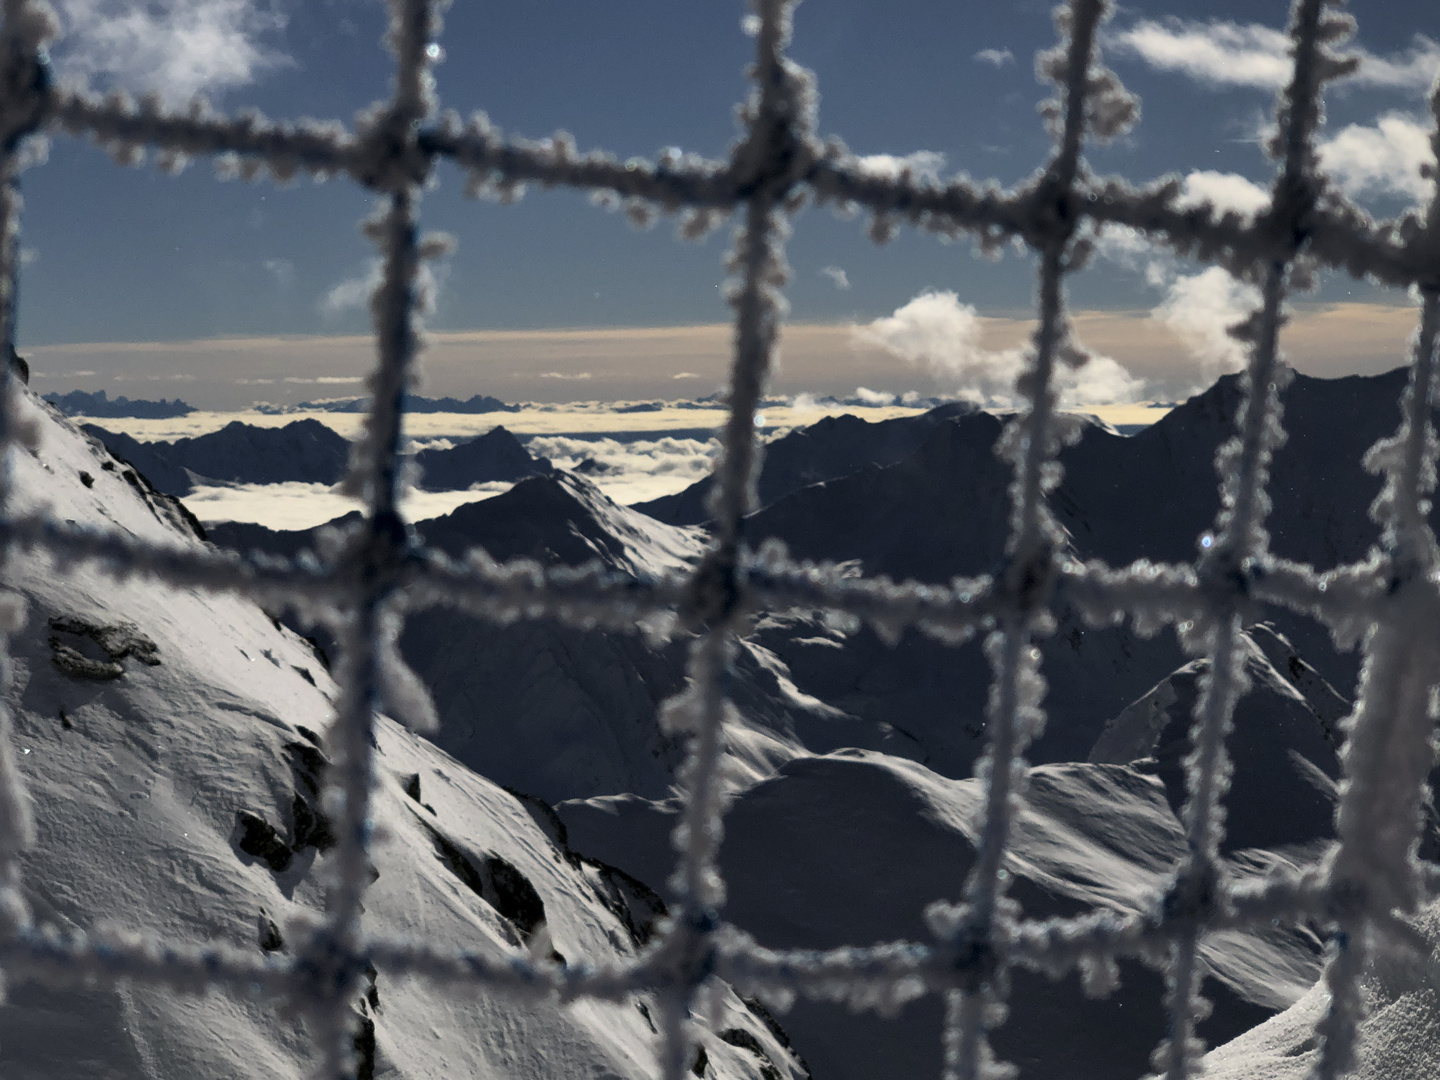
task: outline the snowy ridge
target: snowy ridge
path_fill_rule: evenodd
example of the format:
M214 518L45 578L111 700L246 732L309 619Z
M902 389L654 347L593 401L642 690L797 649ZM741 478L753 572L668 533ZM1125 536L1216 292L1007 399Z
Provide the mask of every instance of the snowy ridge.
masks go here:
M392 0L389 43L398 61L393 97L343 125L165 113L156 101L100 100L52 86L43 49L56 23L38 0L4 0L0 44L0 343L13 347L23 137L43 127L91 137L131 164L153 146L167 171L203 154L242 177L346 174L381 196L366 231L383 254L384 275L372 298L379 361L368 385L373 403L348 481L368 506L362 522L315 561L244 560L25 502L22 468L0 488L0 530L12 549L46 549L66 572L82 562L126 580L151 579L299 607L328 623L342 646L322 803L332 833L323 921L287 959L264 962L201 945L46 936L20 887L32 828L14 739L0 737L0 965L15 982L125 978L135 988L244 988L303 1017L317 1077L355 1076L367 1027L355 1008L370 967L439 984L557 994L581 1009L636 993L655 994L659 1075L676 1080L696 1064L696 1024L716 975L779 1003L801 994L887 1010L931 994L944 1001L944 1072L962 1080L1006 1075L990 1043L1012 975L1031 968L1056 978L1076 969L1096 993L1114 987L1117 958L1143 956L1167 967L1167 1032L1153 1063L1172 1080L1198 1066L1203 944L1208 935L1282 919L1317 918L1334 941L1324 999L1311 1002L1314 1072L1326 1080L1356 1066L1369 958L1430 951L1423 929L1407 924L1431 882L1414 857L1434 739L1430 705L1440 631L1436 541L1426 521L1436 453L1430 415L1439 309L1440 202L1421 219L1374 223L1324 183L1313 148L1323 85L1355 65L1338 51L1352 28L1325 0L1297 0L1291 18L1293 74L1278 103L1273 200L1256 218L1178 206L1179 183L1167 179L1143 189L1090 177L1080 158L1085 137L1114 138L1134 120L1137 104L1097 56L1104 0L1077 0L1057 18L1061 41L1039 61L1057 93L1044 107L1056 150L1030 183L1004 193L968 181L875 176L837 140L820 140L813 77L786 57L792 2L755 0L753 90L741 113L746 131L724 163L671 152L652 164L579 153L566 134L538 142L504 138L484 119L439 113L429 69L441 23L434 0ZM730 260L736 344L722 452L709 502L716 538L694 569L637 579L596 563L582 569L452 558L413 546L397 513L403 412L426 297L422 265L448 242L418 234L418 200L439 156L468 170L474 190L514 199L528 180L589 190L639 223L680 212L682 236L702 235L733 211L743 218ZM540 947L523 956L372 936L365 917L382 804L378 704L419 728L434 720L425 690L394 649L404 614L435 603L459 606L499 622L536 617L615 627L672 616L694 630L687 689L664 712L671 731L689 738L669 920L630 964L558 963ZM754 419L780 330L787 217L807 198L870 211L877 240L906 223L991 250L1018 238L1040 254L1039 327L1018 391L1026 406L1000 444L1014 468L1007 564L999 574L937 586L854 579L831 567L793 563L777 546L750 553L740 535L758 459ZM764 948L722 922L720 758L734 639L755 609L826 609L893 634L912 625L955 643L981 632L994 676L973 863L959 902L928 907L923 940L820 951ZM1087 261L1084 223L1131 225L1182 253L1215 262L1261 287L1263 306L1235 332L1251 347L1236 435L1217 455L1223 504L1195 564L1112 567L1068 559L1046 503L1071 424L1056 413L1055 364L1085 362L1065 317L1063 280ZM1051 598L1058 592L1097 625L1133 618L1146 631L1174 624L1186 647L1207 659L1186 759L1185 862L1152 909L1029 920L1008 892L1007 854L1024 820L1024 752L1044 723L1038 639L1052 631ZM1419 291L1424 302L1399 429L1366 458L1386 482L1374 509L1383 542L1366 562L1319 571L1271 555L1265 528L1270 459L1281 442L1279 333L1287 288L1304 284L1317 264ZM1366 650L1359 697L1346 723L1336 847L1317 863L1236 882L1220 860L1229 765L1224 736L1249 679L1242 625L1263 604L1309 614ZM143 643L61 616L62 645L103 671L150 655ZM31 430L24 397L5 368L0 445L22 461Z

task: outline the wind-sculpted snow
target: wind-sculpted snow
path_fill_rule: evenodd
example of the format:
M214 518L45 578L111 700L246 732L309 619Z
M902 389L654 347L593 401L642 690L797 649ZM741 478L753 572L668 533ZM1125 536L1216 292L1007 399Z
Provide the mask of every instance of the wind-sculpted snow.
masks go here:
M1016 188L874 168L820 130L816 79L787 56L794 0L756 0L744 26L756 42L739 138L723 162L671 149L654 162L579 151L568 133L537 141L503 136L485 116L440 112L431 67L440 54L437 0L392 0L388 44L397 61L392 95L344 124L219 116L201 102L185 113L55 86L47 62L57 20L39 0L2 0L0 34L0 347L13 353L20 263L18 178L39 131L91 137L122 163L139 164L150 149L168 173L209 155L223 176L349 178L378 195L364 232L378 247L382 275L371 299L378 357L344 489L365 501L364 515L310 560L254 559L159 538L147 524L181 517L133 478L135 495L109 528L62 505L117 489L95 476L63 493L26 454L36 423L10 365L0 365L0 443L11 463L0 484L7 581L51 556L55 575L111 575L122 589L193 589L206 598L236 593L325 622L338 645L332 722L326 727L324 917L267 961L166 937L145 910L114 900L105 911L161 937L106 941L44 933L24 864L69 839L33 829L22 758L9 713L0 718L0 962L11 985L125 983L139 1014L154 995L185 994L187 1046L209 1062L228 1052L205 1013L237 988L255 995L249 1014L300 1020L283 1046L313 1049L312 1076L353 1077L383 1050L369 982L412 977L443 1010L459 989L539 1001L516 1025L465 1045L494 1060L507 1054L574 1061L564 1023L648 994L659 1046L642 1068L674 1080L722 1059L701 1032L717 975L780 1006L800 996L892 1012L919 998L940 1007L944 1076L964 1080L1009 1076L1029 976L1069 979L1104 995L1136 958L1164 968L1164 1036L1151 1062L1170 1080L1192 1076L1201 1062L1207 949L1216 936L1312 919L1330 941L1323 1000L1313 1003L1314 1075L1329 1080L1362 1062L1398 1060L1398 1033L1380 1010L1366 1028L1365 971L1396 953L1428 958L1428 940L1408 923L1440 876L1415 859L1434 748L1433 692L1440 635L1437 546L1428 520L1437 449L1430 416L1440 304L1440 201L1397 220L1374 222L1324 177L1316 144L1324 86L1361 62L1343 51L1354 25L1327 0L1295 0L1288 34L1292 66L1266 146L1277 165L1268 205L1243 216L1188 198L1173 176L1142 186L1090 174L1082 151L1126 132L1140 106L1098 56L1105 0L1076 0L1056 13L1059 41L1035 65L1055 93L1040 108L1055 145L1045 163ZM639 579L599 560L580 567L446 555L417 541L400 516L404 403L413 386L430 278L424 264L450 250L450 237L421 234L418 206L441 158L465 170L471 192L511 202L528 183L579 189L642 226L673 213L686 239L738 218L725 295L734 312L734 357L702 555L684 568ZM660 709L664 730L683 748L669 912L638 956L614 966L558 961L539 934L518 952L454 951L427 924L418 940L372 936L388 798L382 707L418 729L434 726L434 701L399 652L405 617L438 605L506 625L523 619L690 635L686 686ZM789 558L782 544L749 545L760 456L755 421L782 329L789 221L807 201L867 213L877 242L908 226L993 253L1016 241L1037 254L1037 328L1014 391L1022 409L993 444L1006 464L1007 534L998 566L944 583L901 583ZM744 703L730 693L744 634L761 611L814 613L894 639L912 627L952 646L977 636L993 674L975 780L980 824L913 940L818 951L767 948L724 922L725 739ZM1057 518L1066 447L1080 427L1057 410L1058 390L1088 358L1067 317L1064 284L1091 256L1095 229L1127 225L1179 255L1213 263L1259 289L1260 307L1232 331L1247 355L1233 433L1216 452L1219 504L1200 541L1169 562L1116 566L1075 556ZM1204 660L1186 758L1181 857L1152 901L1043 920L1028 918L1008 864L1027 827L1026 790L1041 791L1023 758L1045 726L1047 640L1061 608L1094 629L1126 622L1143 635L1173 627L1184 650ZM1338 566L1288 561L1267 529L1288 371L1279 348L1287 296L1327 269L1420 293L1420 320L1398 427L1364 457L1382 483L1372 508L1379 543L1362 560ZM1354 708L1343 724L1336 844L1314 861L1237 876L1221 855L1231 763L1225 740L1250 680L1245 626L1272 607L1312 618L1363 655ZM472 894L519 915L534 908L508 853L471 860L459 838L434 845ZM243 822L245 848L277 866L320 835L295 802L285 828L256 810ZM81 640L120 639L96 610L60 614L99 629ZM728 1062L769 1076L748 1048L723 1039ZM162 657L174 637L125 614ZM396 1027L423 1042L428 1015L418 1009ZM25 642L13 602L0 623ZM168 1070L168 1059L149 1051L148 1073ZM217 920L239 918L223 895Z

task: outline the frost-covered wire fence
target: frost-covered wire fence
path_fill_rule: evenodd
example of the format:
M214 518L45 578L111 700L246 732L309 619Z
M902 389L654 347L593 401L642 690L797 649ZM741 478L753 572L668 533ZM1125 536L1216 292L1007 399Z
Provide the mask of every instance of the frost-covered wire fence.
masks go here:
M1324 83L1354 68L1340 50L1353 25L1329 0L1297 0L1290 25L1292 68L1270 149L1279 164L1269 207L1251 220L1209 205L1180 205L1173 178L1141 187L1089 174L1081 155L1084 138L1110 139L1134 121L1138 105L1097 57L1105 0L1076 0L1056 13L1061 43L1039 59L1058 94L1042 107L1057 144L1043 171L1015 190L869 171L839 140L819 138L812 76L785 57L794 0L756 0L746 26L757 42L742 138L724 162L681 153L621 163L601 152L579 153L568 134L531 142L437 108L431 75L441 25L437 0L392 0L388 43L399 63L393 94L348 129L337 123L216 116L200 104L181 116L116 94L102 100L52 85L43 53L55 21L39 0L4 0L0 45L0 341L13 344L20 203L16 186L27 136L56 131L92 138L131 165L153 150L162 170L210 155L220 173L248 178L347 175L380 196L366 230L384 256L384 276L372 299L378 358L369 382L373 403L349 481L368 506L363 524L322 561L248 559L194 547L164 548L39 517L0 515L6 550L41 549L111 570L302 607L330 622L343 646L329 798L339 839L325 918L292 961L170 948L140 934L96 942L37 929L20 898L18 857L30 833L12 748L0 731L0 969L12 979L142 981L194 992L222 984L290 1003L308 1018L321 1080L353 1075L352 1000L369 965L426 979L571 999L656 992L663 1005L661 1075L678 1080L691 1057L688 1009L712 975L777 1001L802 993L882 1009L931 993L945 996L945 1074L965 1080L1002 1074L985 1040L1012 967L1023 964L1057 977L1075 969L1097 991L1114 984L1117 957L1141 956L1168 971L1169 1034L1153 1060L1170 1080L1196 1072L1200 939L1215 930L1307 917L1332 927L1331 1004L1318 1032L1321 1078L1352 1067L1362 1006L1357 984L1374 934L1412 941L1403 918L1440 879L1414 857L1433 741L1432 693L1440 671L1440 550L1426 520L1440 446L1429 420L1440 326L1440 199L1421 214L1378 223L1344 200L1319 172L1314 141ZM403 398L421 342L425 262L445 245L418 233L419 194L441 158L466 170L472 192L512 200L527 182L581 189L640 224L676 213L681 236L694 239L739 214L728 297L736 316L728 418L712 501L715 541L693 575L634 582L597 569L497 564L481 551L459 561L417 546L399 514ZM667 617L695 630L688 691L667 706L665 720L692 734L670 922L629 967L556 964L363 936L358 917L367 874L372 722L377 706L423 728L434 712L395 648L404 613L444 603L496 621L543 618L623 630ZM781 327L788 219L806 200L869 212L877 241L903 225L993 249L1017 239L1039 254L1039 325L1018 390L1029 407L1011 424L1000 447L1013 463L1011 534L1002 573L943 586L843 578L833 567L796 563L776 544L750 549L742 533L760 453L753 421ZM823 609L960 643L980 633L994 670L981 775L989 793L977 860L958 902L930 906L931 941L821 952L770 952L723 922L717 770L726 668L743 618L773 608ZM1250 347L1236 434L1218 454L1223 507L1194 564L1111 567L1069 559L1045 500L1060 478L1057 453L1076 428L1056 407L1055 365L1086 362L1065 315L1063 281L1085 265L1095 228L1129 226L1182 255L1215 263L1261 287L1262 307L1233 332ZM1190 854L1162 899L1144 916L1105 911L1043 922L1025 919L999 871L1025 781L1022 755L1044 721L1038 648L1062 603L1098 625L1174 626L1186 648L1211 662L1194 720L1184 821ZM1386 483L1371 512L1384 531L1381 548L1365 562L1321 573L1270 554L1265 526L1270 457L1284 439L1279 394L1287 374L1277 345L1286 295L1326 268L1418 290L1423 301L1399 427L1365 461ZM1223 742L1244 683L1240 629L1265 604L1308 614L1365 650L1360 693L1347 727L1337 844L1321 864L1239 888L1224 878L1218 855L1229 766ZM8 369L0 446L23 439Z

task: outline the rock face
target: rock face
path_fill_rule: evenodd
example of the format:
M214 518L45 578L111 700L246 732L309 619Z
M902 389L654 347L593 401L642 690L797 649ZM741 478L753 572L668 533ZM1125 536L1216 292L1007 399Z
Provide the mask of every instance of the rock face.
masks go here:
M6 562L5 589L28 607L27 625L10 639L12 680L5 692L39 837L24 859L24 896L35 918L64 932L98 933L106 924L148 930L168 946L217 943L258 956L292 956L300 939L295 919L319 916L333 837L318 796L329 761L326 733L337 689L308 644L246 600L132 578L118 582L81 563L58 572L43 557L17 553ZM543 938L546 955L600 964L634 958L664 907L659 898L621 873L572 853L547 809L509 793L382 717L377 720L376 877L365 897L366 931L419 937L443 949L530 950ZM11 1080L241 1080L261 1076L295 1080L308 1075L308 1042L302 1025L273 1002L216 991L197 997L139 984L46 987L12 975L0 1017L0 1074ZM653 1077L656 1003L647 996L616 1003L523 1000L511 992L470 995L387 974L382 967L356 999L362 1075L433 1080L471 1074L533 1080L556 1076ZM36 452L15 454L15 488L22 508L171 545L200 544L182 520L166 518L97 443L33 406L41 431ZM701 1035L709 1077L750 1080L759 1073L800 1080L804 1069L758 1013L721 986L716 1015ZM107 669L103 677L71 661L64 649Z
M141 443L131 437L91 425L84 428L120 458L140 470L157 489L180 497L190 493L198 483L225 482L265 484L292 481L334 484L345 475L349 454L349 441L315 419L303 419L278 428L256 427L235 420L216 432L172 442Z

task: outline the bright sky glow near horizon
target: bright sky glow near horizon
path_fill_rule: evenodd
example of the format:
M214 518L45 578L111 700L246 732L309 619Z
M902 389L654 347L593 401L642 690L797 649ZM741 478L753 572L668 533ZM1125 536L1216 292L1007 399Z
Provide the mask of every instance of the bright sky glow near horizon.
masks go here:
M36 390L101 389L134 397L180 396L214 410L356 393L371 362L364 298L373 254L356 227L371 198L350 181L294 185L219 183L203 161L178 177L116 166L97 147L57 137L45 164L26 174L19 345L35 364ZM426 358L427 393L542 401L689 397L711 392L724 380L729 312L720 293L728 228L697 245L676 242L670 222L640 233L575 193L530 191L517 206L464 200L461 175L445 166L421 209L426 227L453 233L460 247L441 268L436 344ZM467 114L483 108L502 129L534 138L565 128L585 147L652 156L667 145L721 157L732 140L750 42L739 27L744 5L533 0L523 5L457 4L447 13L438 81L442 104ZM918 168L1018 183L1044 162L1050 146L1034 106L1049 93L1033 77L1033 54L1055 41L1047 2L959 4L927 0L806 0L797 13L793 56L818 74L822 135L837 134L880 167L902 155ZM1033 300L1033 260L1012 253L996 264L907 231L877 249L864 226L812 208L799 215L790 244L792 327L783 342L776 392L996 392L1013 375ZM60 77L101 87L157 88L178 105L200 90L226 112L251 105L274 117L351 117L385 92L392 66L379 44L385 14L379 0L168 0L160 5L58 0L68 35L53 51ZM1284 73L1285 3L1167 3L1125 4L1101 37L1105 60L1142 100L1142 122L1116 145L1088 150L1090 168L1140 181L1174 172L1192 193L1253 210L1274 170L1258 146ZM1226 275L1156 254L1134 237L1109 233L1092 268L1068 282L1083 341L1105 357L1070 388L1073 404L1179 395L1236 366L1234 347L1219 331L1248 301ZM1440 65L1440 15L1431 3L1355 3L1361 70L1329 93L1321 157L1340 188L1377 216L1390 216L1427 197L1421 166L1429 160L1426 94ZM1415 316L1404 295L1333 275L1298 304L1285 344L1297 368L1325 376L1398 367Z

